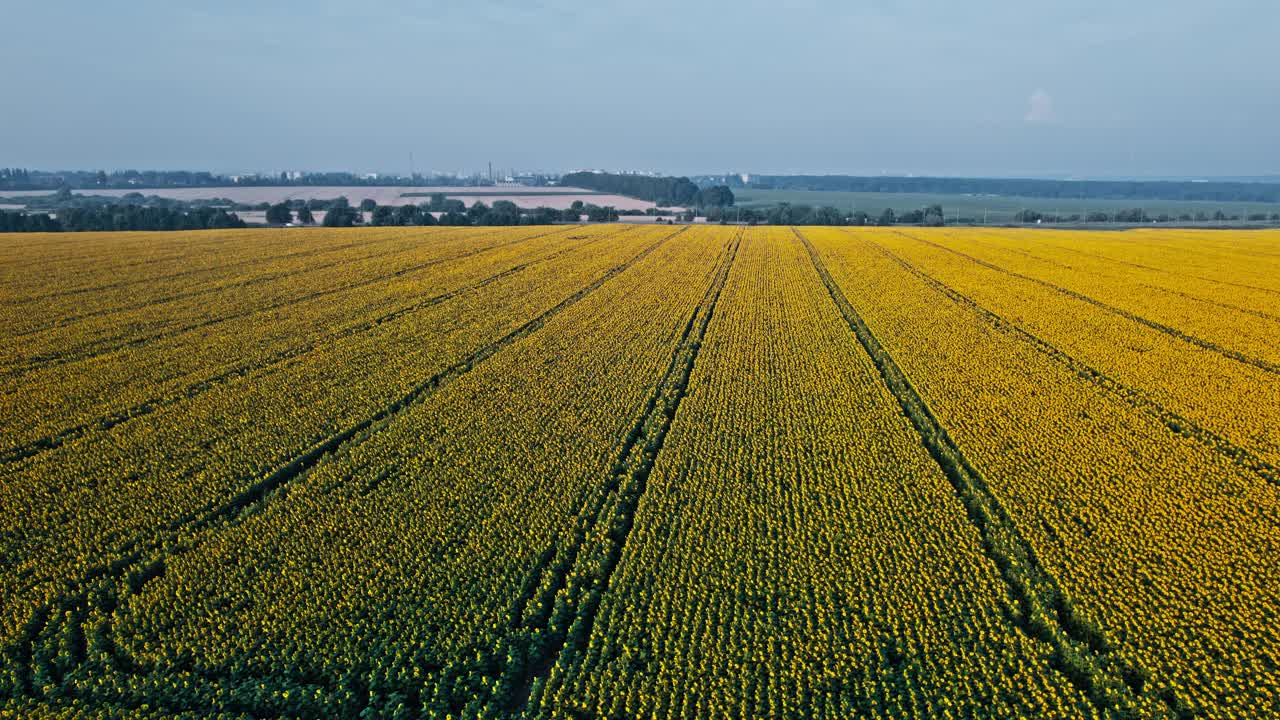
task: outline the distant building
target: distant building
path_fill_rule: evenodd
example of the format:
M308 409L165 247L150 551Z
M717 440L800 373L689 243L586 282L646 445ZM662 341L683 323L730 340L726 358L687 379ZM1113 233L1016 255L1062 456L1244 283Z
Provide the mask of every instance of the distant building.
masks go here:
M500 187L534 187L546 184L545 178L541 176L530 173L518 173L520 174L509 175L497 181L495 184Z

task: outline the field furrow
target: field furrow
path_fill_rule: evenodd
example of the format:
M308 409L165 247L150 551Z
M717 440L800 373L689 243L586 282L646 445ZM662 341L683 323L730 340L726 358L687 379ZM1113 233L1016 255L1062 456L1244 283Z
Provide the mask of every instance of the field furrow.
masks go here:
M300 328L284 318L277 318L275 334L269 338L261 334L253 345L227 343L231 346L249 350L229 356L230 363L216 364L199 363L188 373L176 375L169 383L153 373L144 384L105 382L109 375L99 372L85 378L87 385L74 394L16 394L8 440L15 445L0 456L0 465L23 460L89 433L108 431L122 423L178 402L188 401L218 385L258 373L350 337L372 331L387 323L403 321L417 312L449 300L463 292L472 292L533 266L584 250L589 245L609 241L615 235L599 233L580 243L524 248L517 254L479 258L469 267L459 264L431 279L432 287L442 291L405 305L395 305L416 296L423 286L415 282L406 286L408 293L396 293L390 285L375 296L375 301L363 306L339 306L343 319L363 315L369 318L315 335L316 325L323 327L322 318L313 313L299 314ZM58 424L40 423L38 418L51 416L50 406L59 407ZM130 359L130 366L144 368L158 362L154 356L141 361ZM78 388L74 383L59 379L55 386L64 391ZM493 273L503 263L519 261L515 264ZM43 389L28 383L23 390ZM2 467L0 476L10 470ZM165 363L171 372L173 363Z
M948 714L1079 716L1087 714L1087 699L1049 667L1048 653L1025 640L1007 619L995 567L983 556L979 537L964 521L964 511L839 314L799 241L786 229L748 230L680 408L635 515L635 526L590 632L566 651L534 693L530 717L933 717ZM1024 690L1015 698L990 692L1011 682Z
M1280 364L1274 361L1280 354L1271 346L1263 349L1264 354L1260 356L1250 355L1214 341L1202 338L1083 293L1025 273L992 263L970 254L915 234L912 239L955 254L985 268L1022 280L1038 284L1053 291L1090 304L1103 310L1195 346L1221 355L1234 361L1249 365L1275 375L1280 375Z
M1124 319L1111 312L1030 281L1018 279L917 241L911 234L876 234L874 241L917 268L1121 384L1143 393L1158 405L1243 448L1270 465L1280 466L1280 428L1268 419L1280 415L1280 380L1273 374L1185 342L1166 333Z
M1073 372L1082 379L1092 383L1139 409L1159 419L1172 433L1194 439L1230 459L1249 471L1274 484L1280 484L1280 468L1259 457L1249 450L1179 414L1162 406L1138 389L1125 385L987 308L897 256L886 247L876 246L879 251L952 301L969 308L999 330L1028 343Z
M546 634L549 639L515 676L508 696L498 702L508 710L534 714L550 679L563 673L565 667L571 667L591 636L603 600L635 524L637 509L641 503L657 457L683 400L708 328L743 240L740 233L727 248L703 300L695 309L682 332L668 368L654 388L639 418L628 432L598 503L584 509L579 521L580 535L572 542L563 557L549 556L549 564L524 581L526 587L546 586L557 589L554 611L548 616L537 612L526 623L523 608L519 619L521 626Z
M1046 643L1052 650L1051 660L1089 699L1101 712L1151 713L1159 709L1148 703L1144 708L1134 678L1149 678L1149 671L1109 654L1112 649L1103 630L1078 614L1056 578L1041 565L1034 550L982 474L955 443L905 373L852 306L811 243L796 231L837 307L915 429L934 461L953 487L969 519L980 535L984 552L999 571L1012 601L1017 605L1016 623L1028 638Z
M1164 328L1200 341L1275 363L1280 357L1275 350L1274 337L1280 333L1280 303L1273 302L1276 298L1261 298L1252 293L1234 292L1227 287L1208 288L1196 287L1197 283L1171 282L1145 271L1101 264L1077 257L1062 257L1050 247L1015 247L997 237L978 236L961 245L939 237L939 243L1035 278L1052 282L1139 316Z
M897 253L908 241L891 232L813 231L806 231L838 285L964 455L977 467L1040 563L1073 602L1073 614L1101 631L1099 644L1118 665L1150 672L1125 681L1143 702L1158 697L1175 715L1195 711L1209 717L1266 714L1275 707L1273 689L1280 676L1272 654L1277 591L1271 560L1280 549L1277 488L1220 453L1169 431L1164 421L1088 381L1023 340L1002 331L881 253L876 246L892 246ZM987 281L987 291L1011 293L1007 286Z
M18 304L7 316L16 326L4 328L11 331L10 338L22 338L75 324L88 319L146 309L153 315L165 315L172 309L169 303L252 287L289 277L300 272L311 272L386 253L389 246L404 246L407 240L402 232L391 231L378 238L371 237L365 240L332 248L321 247L277 257L263 257L249 248L241 253L248 259L218 267L216 275L204 270L191 270L156 279L132 280L103 289L90 289L95 295L87 297L67 297L64 303L32 302ZM433 243L444 244L452 238L442 233ZM139 285L136 291L127 292L121 289L129 285ZM467 237L460 229L455 236Z
M525 233L499 233L497 238L438 248L414 247L411 242L390 252L373 252L367 257L317 268L314 275L309 271L287 275L279 286L270 285L250 291L234 287L216 302L199 298L159 313L149 306L122 317L105 317L25 338L8 346L3 362L6 369L0 377L22 378L39 369L90 360L103 356L144 347L150 344L237 321L243 326L249 326L268 313L319 300L329 301L333 296L415 275L436 266L507 245L525 242L531 238ZM532 238L539 238L550 233L538 233Z

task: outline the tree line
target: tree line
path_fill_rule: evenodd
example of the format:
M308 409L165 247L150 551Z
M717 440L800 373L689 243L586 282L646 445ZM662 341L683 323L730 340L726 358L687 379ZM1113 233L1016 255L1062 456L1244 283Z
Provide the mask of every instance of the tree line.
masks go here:
M994 178L874 177L832 175L828 176L797 175L793 176L760 176L753 178L750 187L761 189L827 191L879 193L917 193L1015 196L1047 199L1208 201L1280 203L1280 183L1221 181L1200 182L1141 180L1125 181Z
M942 226L946 219L941 205L931 205L925 208L898 213L888 207L875 217L863 211L849 213L830 206L814 207L800 204L780 203L770 208L706 208L705 215L707 222L718 223L740 222L752 225L760 224L775 225L815 225L819 226L872 225L884 226L900 224L910 224L930 226Z
M0 168L0 190L55 190L59 188L84 189L169 188L177 187L272 186L413 186L452 185L481 186L494 184L478 177L414 173L410 176L390 175L368 176L347 172L323 172L260 174L229 176L203 171L124 170L108 172L103 170L78 170L52 171L17 168ZM535 184L544 184L552 178L545 176L536 176L532 179Z
M865 226L915 225L928 226L957 225L986 225L985 218L952 215L949 219L940 204L934 204L918 209L899 211L887 208L876 214L859 211L851 213L830 206L814 207L801 204L780 203L776 206L765 208L708 208L705 212L706 222L781 225L842 225ZM1085 214L1056 214L1024 209L1014 213L1011 224L1026 224L1115 223L1119 224L1247 222L1262 223L1280 223L1280 213L1251 213L1244 216L1227 214L1222 211L1185 213L1175 216L1164 213L1153 215L1140 208L1130 208L1109 212L1096 211ZM692 216L681 216L690 221Z
M59 211L56 216L45 213L30 213L19 211L0 211L0 232L73 232L96 231L164 231L245 228L247 224L235 214L216 208L180 209L131 205L108 205L104 206L68 208Z
M283 202L268 207L265 221L274 225L315 223L313 208L326 211L321 224L326 227L349 227L365 224L375 226L490 226L545 225L566 222L580 222L584 217L591 222L613 222L619 220L619 212L611 206L599 206L576 201L564 210L545 207L525 209L508 200L497 200L491 206L477 200L468 208L462 200L447 198L443 193L434 193L428 201L415 205L379 205L371 199L363 199L358 206L352 206L344 196L325 203L319 208L314 201L297 204Z
M734 205L735 198L729 187L722 185L701 189L686 177L673 177L587 172L578 172L561 176L561 185L627 196L655 203L659 206L708 207L725 207Z

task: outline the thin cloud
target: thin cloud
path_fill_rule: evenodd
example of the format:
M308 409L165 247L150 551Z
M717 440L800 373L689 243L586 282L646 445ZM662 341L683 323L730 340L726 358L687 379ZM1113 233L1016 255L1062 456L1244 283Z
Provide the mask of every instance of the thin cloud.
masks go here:
M1028 109L1024 118L1028 124L1042 124L1051 123L1056 121L1053 98L1045 91L1040 89L1032 93L1028 102Z

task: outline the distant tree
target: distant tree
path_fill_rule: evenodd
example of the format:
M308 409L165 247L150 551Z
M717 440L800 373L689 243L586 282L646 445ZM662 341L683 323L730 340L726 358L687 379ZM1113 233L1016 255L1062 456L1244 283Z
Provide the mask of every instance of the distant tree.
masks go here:
M500 200L495 202L486 214L481 217L481 224L490 225L516 225L521 223L521 213L519 207L510 201Z
M149 207L125 204L101 204L88 207L68 207L59 210L57 219L43 213L0 213L0 231L15 232L142 231L217 229L222 228L242 228L247 225L237 216L219 208L203 207L188 209L165 206Z
M95 184L101 187L105 187L108 182L108 178L104 170L100 170L96 172L95 180Z
M890 208L885 208L879 217L878 224L882 226L890 226L896 224L897 220L894 211Z
M394 225L407 226L420 225L419 216L422 211L415 205L406 204L406 205L397 206L394 210Z
M1270 216L1270 220L1273 222L1280 222L1280 213L1272 213Z
M416 224L420 226L433 226L438 224L436 217L430 211L421 210L417 215L416 220Z
M618 220L619 216L615 208L608 206L604 207L592 205L588 208L587 215L589 222L614 222Z
M567 174L561 178L562 185L569 187L579 187L609 193L615 193L651 201L661 206L687 206L696 204L699 194L699 187L686 177L658 177L643 175L623 175L604 173L581 172Z
M522 215L520 219L520 224L525 225L545 225L557 223L561 218L561 211L547 207L539 207Z
M568 222L579 222L581 219L581 213L579 209L576 209L572 208L567 208L561 211L561 220Z
M377 203L373 200L365 197L360 203L359 208L362 212L372 212L377 207Z
M352 227L359 219L359 212L348 206L333 205L326 212L322 225L326 227Z
M864 225L868 225L870 221L870 216L864 211L857 211L853 213L852 220L852 224L861 226Z
M470 216L464 213L450 211L444 213L439 219L439 224L446 226L463 226L472 224Z
M287 203L281 202L270 206L266 212L266 220L269 224L282 225L292 222L293 216Z
M804 221L808 224L826 226L839 226L845 224L845 218L839 210L833 207L827 206L816 208Z
M724 207L733 206L735 199L733 192L726 186L713 186L700 191L699 196L698 204L703 207Z
M296 213L296 219L298 223L310 225L316 223L311 209L306 205L299 208Z
M396 224L395 219L395 208L386 205L376 206L373 210L371 218L371 224L375 226L386 226Z

